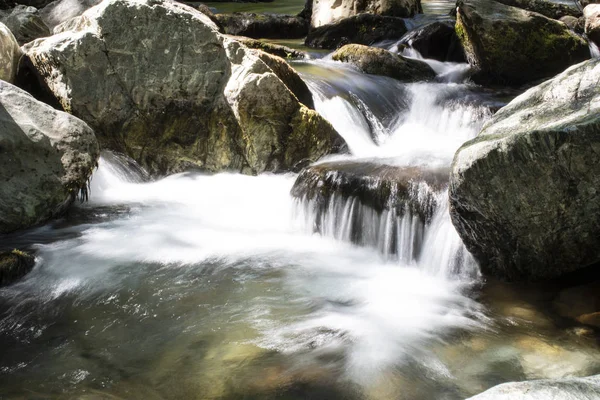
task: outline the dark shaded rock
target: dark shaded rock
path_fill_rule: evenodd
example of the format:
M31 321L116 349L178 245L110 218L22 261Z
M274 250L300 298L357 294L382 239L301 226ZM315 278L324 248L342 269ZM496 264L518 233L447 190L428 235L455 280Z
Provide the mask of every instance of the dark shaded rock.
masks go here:
M4 81L0 81L0 153L0 222L0 234L30 227L44 222L65 211L78 195L87 196L87 184L99 156L98 143L91 128L82 121L66 113L55 110L49 106L39 102L26 92Z
M232 36L233 39L243 44L247 47L264 51L265 52L285 59L294 58L296 59L301 58L305 58L306 54L302 51L296 50L286 46L278 45L269 42L242 36Z
M428 64L424 62L403 57L380 48L369 47L355 44L343 46L332 55L333 60L349 63L355 66L365 73L386 76L403 81L420 81L435 78L435 73Z
M562 22L570 28L568 29L570 29L579 34L584 34L585 19L581 17L577 18L572 16L564 16L559 19L560 22Z
M600 60L594 59L574 66L557 76L529 90L498 111L476 138L465 143L456 153L452 167L450 183L450 200L452 221L468 249L479 261L483 272L511 280L537 280L557 277L600 261L600 162Z
M597 400L600 396L600 375L583 378L574 378L537 380L505 383L494 387L476 396L472 397L467 400L544 400L548 399L565 400Z
M229 14L220 14L214 15L227 34L245 36L253 38L301 38L307 35L309 26L309 22L301 17L289 15L275 14L239 13L233 13Z
M576 6L575 2L568 4L561 3L550 0L495 0L501 3L507 5L538 13L553 19L559 19L565 16L581 17L582 13L581 10Z
M12 32L20 45L27 43L37 38L46 37L51 35L50 29L46 25L41 18L37 9L33 7L19 5L12 10L10 14L0 18L0 22L4 23Z
M596 45L600 45L600 4L591 4L586 6L584 10L585 32L589 39L595 43Z
M464 51L456 34L453 23L437 21L412 31L403 38L401 44L409 45L419 52L424 58L433 59L441 61L460 62L466 62L465 58Z
M472 79L479 83L488 83L518 85L552 76L562 71L569 66L589 58L590 54L587 43L563 24L539 14L504 5L491 0L459 1L455 30L462 43L468 62L477 70Z
M420 0L317 0L312 6L311 28L317 28L325 25L332 24L344 19L363 13L384 16L390 16L404 18L412 17L416 14L421 13L422 9Z
M0 287L8 285L21 278L31 271L35 264L35 258L27 253L17 250L5 251L0 252Z
M324 25L311 30L305 40L305 45L314 48L334 49L347 44L354 43L368 45L387 39L400 39L407 31L405 23L401 18L389 17L367 14L359 14L328 25Z
M204 14L210 18L213 23L218 27L220 32L224 32L224 28L221 24L219 20L209 7L204 4L200 4L196 6L196 9Z

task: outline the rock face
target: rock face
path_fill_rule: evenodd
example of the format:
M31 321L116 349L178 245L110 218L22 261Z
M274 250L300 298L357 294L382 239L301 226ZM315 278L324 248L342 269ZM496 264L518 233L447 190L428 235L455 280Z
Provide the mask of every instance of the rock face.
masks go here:
M4 24L0 23L0 80L2 80L14 84L17 73L19 64L22 54L22 52L13 34Z
M586 6L584 10L585 26L585 32L589 38L591 40L598 45L600 42L600 4L591 4Z
M355 66L365 73L386 76L405 81L418 81L436 78L433 70L424 62L403 57L392 53L383 49L364 46L362 45L353 44L347 45L336 51L332 56L333 60L345 62L349 63Z
M0 287L10 284L19 279L31 271L35 264L35 258L24 252L17 250L5 251L0 252Z
M6 15L0 19L13 33L19 44L24 44L38 38L43 37L50 36L51 34L50 30L42 20L36 8L19 5L12 10L10 14Z
M342 19L362 13L366 13L386 16L403 17L411 17L418 13L422 12L420 0L314 0L312 7L311 27L315 28L336 22Z
M400 39L407 31L405 23L401 18L389 17L385 17L368 14L359 14L359 15L343 19L337 22L330 24L321 26L315 29L311 29L305 41L305 45L313 48L335 49L343 45L354 43L368 45L387 39L391 40Z
M548 0L495 0L501 3L510 6L516 7L541 14L549 18L555 19L559 19L565 16L570 16L577 17L581 16L581 12L575 3L570 4L560 3Z
M164 174L195 168L211 171L230 169L248 173L288 170L307 159L316 160L342 141L333 128L323 120L318 122L322 129L316 140L304 142L304 150L295 156L287 153L287 147L299 134L299 118L306 124L316 123L322 117L310 113L271 68L259 57L262 53L257 50L250 50L236 41L219 34L215 25L208 17L191 7L167 1L145 0L108 0L54 29L57 35L26 45L27 57L65 110L81 118L93 127L103 147L129 155L154 174Z
M556 77L525 92L499 111L483 128L478 137L464 144L457 152L452 167L450 185L451 218L466 246L479 261L484 272L513 280L534 280L556 277L600 261L600 203L599 199L600 169L600 60L594 59L572 67Z
M87 182L96 164L99 155L98 144L91 128L82 121L66 113L58 111L34 99L31 95L8 83L0 81L0 147L0 233L9 232L39 224L64 211L82 190L86 195Z
M424 58L433 59L440 61L461 62L465 62L465 55L459 40L454 29L454 25L445 22L438 21L412 31L403 37L401 44L409 45L419 52Z
M561 72L569 66L582 61L590 57L589 49L586 42L567 28L564 24L535 13L504 5L491 0L458 1L456 31L462 43L469 63L477 69L477 73L472 77L476 82L517 85L549 77Z
M229 14L216 14L215 17L223 28L224 32L228 34L245 36L253 38L300 38L307 35L309 27L309 21L303 18L297 16L276 14L236 13Z
M505 383L494 387L476 396L472 397L468 400L547 400L553 399L560 400L594 400L600 398L600 376L596 376L581 378L571 378L555 380L538 380L530 381Z

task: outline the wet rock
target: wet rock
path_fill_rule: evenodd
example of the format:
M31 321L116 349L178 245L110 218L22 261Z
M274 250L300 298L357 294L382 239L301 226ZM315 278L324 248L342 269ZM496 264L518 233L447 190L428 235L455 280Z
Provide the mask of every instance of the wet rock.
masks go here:
M341 140L333 128L323 120L321 125L323 129L315 140L306 142L302 153L295 157L286 155L289 138L298 135L292 122L305 115L300 98L309 103L299 87L290 83L297 96L283 82L298 82L299 78L290 76L294 71L257 50L251 50L229 37L222 36L209 18L193 8L168 1L147 1L109 0L89 10L79 17L57 27L55 36L28 44L26 48L28 59L64 109L83 119L94 128L103 147L129 155L153 174L164 174L191 169L214 171L229 169L251 174L267 171L284 171L292 168L307 155L313 161L334 149ZM270 68L261 58L268 59L277 71ZM323 118L318 114L310 120Z
M529 90L498 111L476 138L465 143L456 153L452 167L450 183L451 218L468 249L479 261L483 272L513 280L535 280L556 277L600 261L600 227L597 223L600 213L598 190L600 183L600 165L597 161L600 151L600 60L594 59L572 67L559 75Z
M457 35L454 29L454 25L450 23L438 21L412 31L404 37L401 43L411 46L421 54L424 58L433 59L440 61L461 62L465 62L465 55Z
M11 83L15 82L20 60L22 56L22 52L13 34L4 24L0 23L0 80L1 80Z
M298 16L275 14L237 13L229 14L217 14L215 16L227 34L245 36L253 38L301 38L307 35L309 26L309 21Z
M313 48L335 49L346 44L354 43L368 45L387 39L393 40L401 38L407 31L405 23L401 18L389 17L367 14L361 14L343 19L331 24L323 25L311 30L305 40L305 45Z
M4 251L0 252L0 287L12 283L25 275L32 270L35 264L35 260L34 257L22 251L16 250L11 251Z
M470 398L469 400L535 400L550 399L573 400L594 400L599 398L600 394L600 376L593 376L585 378L569 378L557 380L550 379L530 381L505 383L494 387L476 396Z
M456 32L464 48L467 60L477 70L472 79L479 83L487 83L517 85L538 80L552 76L564 70L569 66L589 58L590 54L587 43L561 23L538 14L518 8L504 5L491 0L468 0L458 2Z
M585 32L589 39L598 45L600 44L600 4L591 4L586 6L584 10L585 26Z
M289 47L275 44L265 41L246 37L242 36L233 36L232 39L242 43L247 47L264 51L264 52L286 59L299 59L306 58L306 53Z
M384 49L369 47L361 45L354 44L347 45L336 51L332 56L333 60L349 63L355 66L365 73L386 76L403 81L420 81L435 78L435 72L424 62L403 57L390 52Z
M561 17L568 16L578 17L582 14L580 10L574 2L570 4L556 2L549 0L495 0L501 3L507 5L538 13L553 19L560 19Z
M585 20L582 18L578 18L571 16L564 16L559 19L559 21L564 23L566 25L572 30L579 34L583 34L584 32L584 28Z
M12 32L20 45L27 43L35 39L52 35L49 29L41 18L37 9L33 7L19 5L13 9L10 13L0 18L0 22L4 23Z
M420 0L322 0L314 2L312 9L311 28L317 28L321 26L334 23L343 19L363 13L386 16L401 17L411 17L418 13L422 12Z
M0 133L0 220L0 234L26 228L43 222L63 212L75 199L80 193L87 194L87 183L96 164L99 154L97 141L91 128L82 121L68 114L56 110L34 99L31 95L8 83L0 80L0 122L2 126Z

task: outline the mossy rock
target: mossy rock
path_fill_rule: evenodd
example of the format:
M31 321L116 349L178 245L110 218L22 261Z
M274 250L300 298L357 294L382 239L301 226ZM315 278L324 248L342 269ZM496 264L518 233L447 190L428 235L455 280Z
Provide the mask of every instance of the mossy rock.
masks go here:
M384 49L371 47L355 44L343 46L332 55L333 60L349 63L353 65L365 73L386 76L403 81L411 82L416 81L429 80L435 78L435 72L424 62L403 57L390 52Z
M4 251L0 252L0 286L6 286L21 278L31 271L35 264L35 258L32 256L20 250L13 250L11 251Z
M455 30L463 46L468 62L477 70L472 79L479 83L518 85L554 76L568 67L591 57L587 42L561 22L548 18L543 15L498 3L492 0L462 0L457 3L457 19Z

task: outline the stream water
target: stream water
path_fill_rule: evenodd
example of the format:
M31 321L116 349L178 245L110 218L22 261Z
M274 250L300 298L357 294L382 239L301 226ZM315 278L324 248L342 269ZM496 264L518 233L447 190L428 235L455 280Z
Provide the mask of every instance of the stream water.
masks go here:
M481 279L477 265L468 257L449 219L445 191L440 191L437 212L423 230L419 256L391 257L375 246L357 246L333 231L314 233L310 207L289 195L297 175L179 174L153 182L129 159L105 152L92 179L90 202L77 205L65 218L35 229L2 238L0 248L26 248L36 252L36 268L20 282L0 290L0 399L463 399L504 381L600 373L600 351L596 335L565 320L553 307L554 288L530 286L524 289ZM487 90L464 81L465 65L430 62L438 74L437 82L405 84L387 78L365 75L325 58L293 63L313 91L317 108L346 139L351 153L331 158L405 166L448 166L459 144L476 135L483 122L514 93Z

